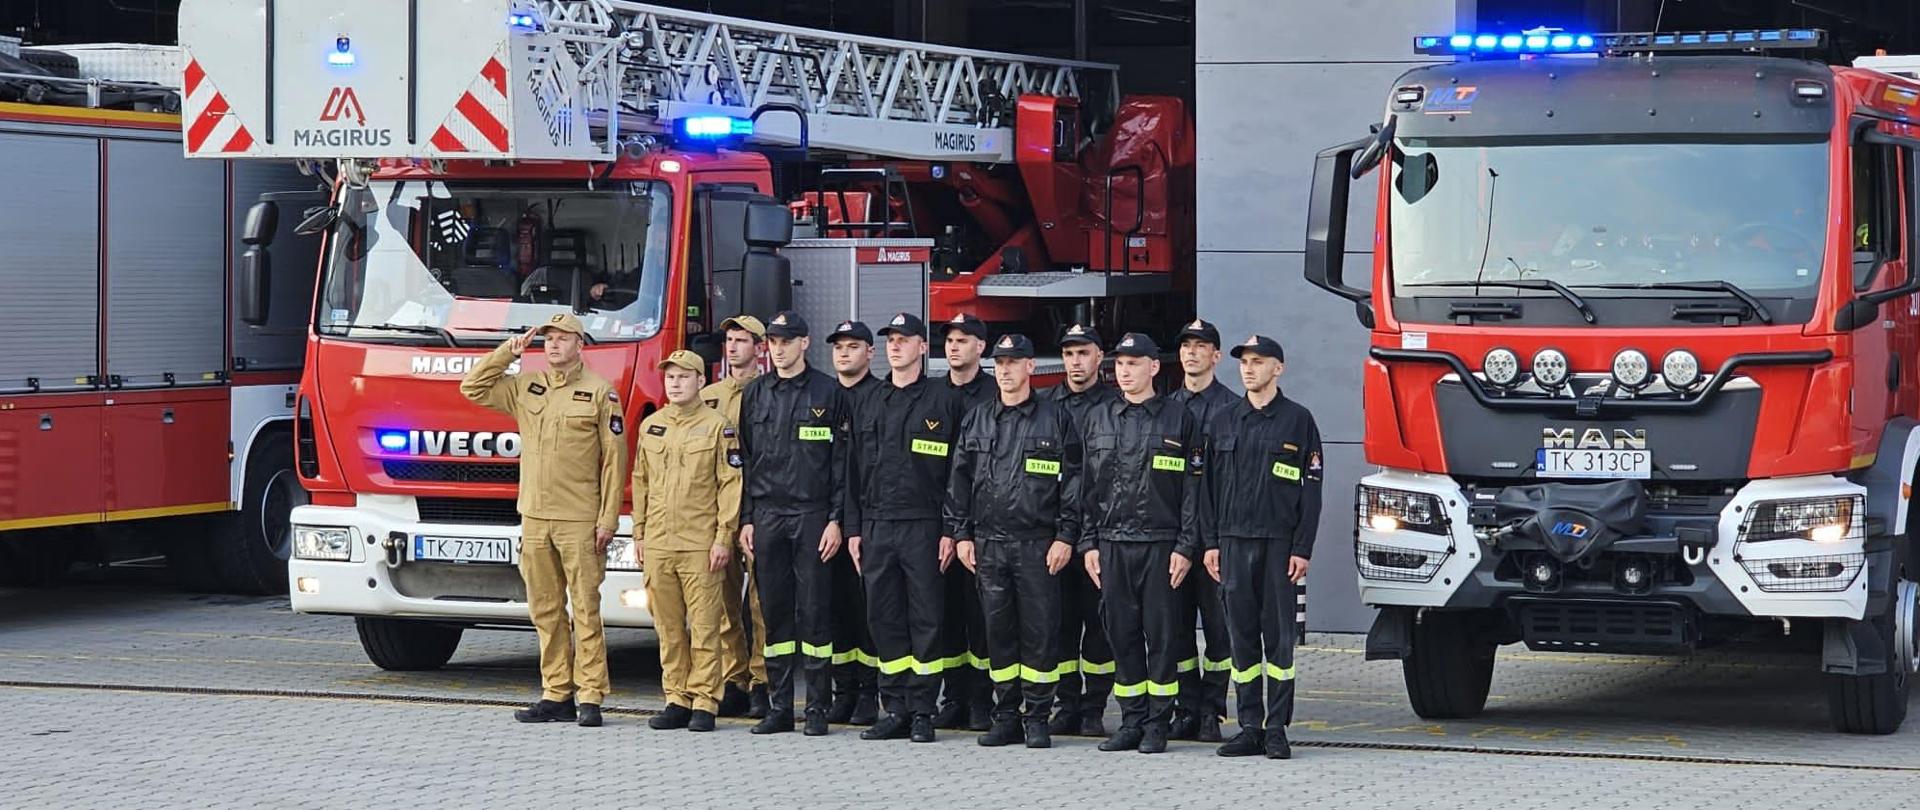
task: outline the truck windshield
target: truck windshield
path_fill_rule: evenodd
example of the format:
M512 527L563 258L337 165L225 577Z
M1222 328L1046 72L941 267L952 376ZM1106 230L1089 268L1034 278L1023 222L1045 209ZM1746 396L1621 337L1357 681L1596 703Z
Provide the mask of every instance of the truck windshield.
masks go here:
M617 183L592 189L416 181L372 182L369 197L379 208L371 213L348 211L332 240L315 327L320 333L373 341L445 341L484 346L565 311L576 311L595 341L639 340L659 332L667 281L672 211L670 187L660 182Z
M1395 296L1461 297L1477 294L1470 288L1425 285L1538 279L1577 290L1595 285L1647 285L1723 281L1762 297L1813 297L1824 255L1828 189L1827 146L1823 143L1627 143L1552 145L1409 145L1395 161L1390 194L1391 250ZM1505 287L1481 287L1483 296L1551 295ZM1646 294L1588 291L1587 296Z

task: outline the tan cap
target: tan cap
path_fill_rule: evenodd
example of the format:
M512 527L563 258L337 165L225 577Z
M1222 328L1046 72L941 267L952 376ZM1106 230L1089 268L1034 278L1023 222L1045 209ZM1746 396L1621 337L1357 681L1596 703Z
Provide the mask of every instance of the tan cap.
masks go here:
M553 315L545 323L541 324L538 331L543 334L549 330L555 330L569 332L582 336L586 331L580 320L572 314L563 312Z
M766 334L766 329L762 322L756 317L751 315L740 315L725 320L720 324L720 328L723 333L730 328L739 328L749 332L759 338L764 338Z
M674 352L655 365L657 369L663 370L671 366L676 366L688 370L704 374L706 369L704 360L697 354L689 350L683 349Z

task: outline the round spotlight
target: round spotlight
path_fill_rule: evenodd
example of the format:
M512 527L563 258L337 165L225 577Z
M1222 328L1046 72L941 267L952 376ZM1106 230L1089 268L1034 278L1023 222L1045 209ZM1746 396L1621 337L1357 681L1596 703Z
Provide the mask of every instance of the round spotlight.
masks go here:
M1691 353L1683 349L1677 349L1665 354L1662 365L1662 377L1669 387L1678 390L1688 389L1698 383L1701 377L1701 371L1698 359Z
M1500 388L1508 388L1517 383L1520 375L1520 360L1514 352L1506 348L1495 348L1488 351L1483 359L1483 370L1487 381Z
M1534 563L1529 570L1530 577L1536 585L1545 585L1550 583L1557 573L1552 564L1542 560Z
M1618 352L1612 362L1611 370L1614 381L1625 389L1637 390L1646 386L1652 379L1650 362L1644 353L1636 349L1628 348Z
M1623 568L1621 573L1622 581L1628 586L1637 588L1646 582L1647 571L1638 564L1630 564Z
M1541 388L1549 390L1556 390L1566 384L1570 375L1570 364L1565 354L1555 348L1540 349L1533 357L1531 364L1532 375Z

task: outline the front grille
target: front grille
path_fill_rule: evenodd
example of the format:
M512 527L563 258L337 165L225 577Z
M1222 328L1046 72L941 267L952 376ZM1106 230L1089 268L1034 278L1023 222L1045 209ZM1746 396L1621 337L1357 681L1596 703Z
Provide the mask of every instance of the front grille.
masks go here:
M515 501L510 499L489 499L421 497L415 500L420 520L425 523L481 525L519 525L521 521Z
M468 463L436 461L382 460L383 472L392 480L473 483L494 483L517 484L519 479L519 468L517 464L487 463Z
M1559 601L1515 598L1519 622L1526 643L1530 649L1614 653L1667 653L1689 649L1697 638L1693 613L1689 608L1671 602L1583 601Z

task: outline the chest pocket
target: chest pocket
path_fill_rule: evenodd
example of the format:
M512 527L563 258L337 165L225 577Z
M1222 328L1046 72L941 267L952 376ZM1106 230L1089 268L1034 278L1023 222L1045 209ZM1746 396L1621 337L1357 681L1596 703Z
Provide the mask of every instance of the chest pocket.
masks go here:
M945 459L951 456L951 445L949 439L950 428L945 421L920 418L913 424L908 425L908 450L916 456Z
M521 409L525 413L531 415L540 415L547 409L547 396L533 393L527 389L527 385L523 383L520 387L518 394Z
M598 413L596 408L592 402L567 402L562 409L563 421L563 428L571 434L590 434L596 429Z
M794 421L797 427L794 437L802 442L828 444L833 440L834 427L829 420L832 413L831 407L825 404L801 404L794 413Z
M1297 444L1276 442L1271 446L1271 464L1269 472L1272 477L1287 484L1297 485L1301 482L1304 453Z
M1189 471L1189 450L1177 435L1169 434L1160 434L1153 437L1153 444L1149 449L1149 467L1152 471L1164 473L1185 473Z
M1062 474L1062 449L1055 440L1043 438L1027 438L1022 443L1022 469L1027 475L1058 480Z

